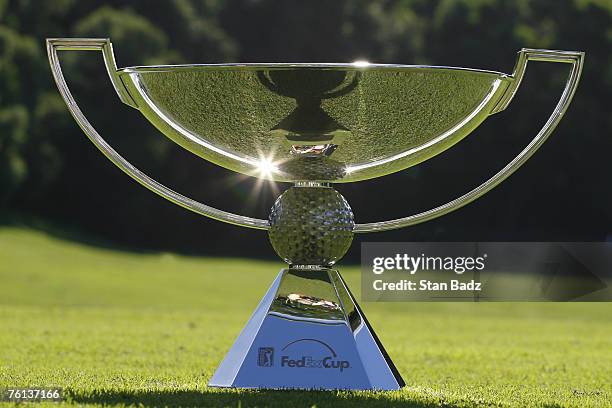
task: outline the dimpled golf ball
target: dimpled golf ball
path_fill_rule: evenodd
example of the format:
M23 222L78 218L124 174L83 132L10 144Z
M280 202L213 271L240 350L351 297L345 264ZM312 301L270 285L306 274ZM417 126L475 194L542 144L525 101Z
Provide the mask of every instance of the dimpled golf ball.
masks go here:
M331 187L299 187L295 186L287 190L277 199L272 208L269 218L270 223L269 236L272 246L280 257L290 265L304 265L331 266L341 258L349 248L353 237L354 219L352 211L344 197Z

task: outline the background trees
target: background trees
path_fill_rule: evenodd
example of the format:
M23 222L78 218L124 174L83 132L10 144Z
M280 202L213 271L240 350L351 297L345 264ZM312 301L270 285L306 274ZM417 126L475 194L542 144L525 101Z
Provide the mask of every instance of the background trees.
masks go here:
M522 172L478 203L438 221L404 231L369 237L386 240L487 240L558 240L605 239L610 230L612 191L609 187L612 122L612 3L605 0L444 0L352 1L182 0L152 3L145 1L53 1L0 0L0 208L8 220L18 213L34 214L124 244L148 248L236 254L233 245L250 242L245 254L271 254L264 239L251 241L251 233L202 219L161 201L122 175L86 141L59 98L49 72L44 45L45 37L111 37L120 66L160 63L212 62L347 61L362 58L378 62L455 65L511 72L517 50L523 47L586 50L587 58L582 82L572 106L552 140ZM506 113L491 118L473 135L443 155L416 168L375 181L340 187L355 209L359 221L386 218L425 208L462 192L503 165L539 129L555 102L565 78L566 67L532 65L520 94ZM166 183L220 207L264 217L274 198L269 186L252 196L253 183L193 157L172 144L130 109L121 105L109 86L97 55L64 55L68 78L87 115L125 156ZM372 200L373 194L389 197L384 200Z

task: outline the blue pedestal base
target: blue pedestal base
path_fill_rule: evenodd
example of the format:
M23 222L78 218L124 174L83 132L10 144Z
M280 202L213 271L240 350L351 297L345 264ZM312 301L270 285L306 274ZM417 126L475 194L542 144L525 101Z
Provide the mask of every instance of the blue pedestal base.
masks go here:
M271 389L306 389L397 390L403 386L404 382L386 353L337 271L329 269L312 270L286 269L281 271L210 381L208 386Z

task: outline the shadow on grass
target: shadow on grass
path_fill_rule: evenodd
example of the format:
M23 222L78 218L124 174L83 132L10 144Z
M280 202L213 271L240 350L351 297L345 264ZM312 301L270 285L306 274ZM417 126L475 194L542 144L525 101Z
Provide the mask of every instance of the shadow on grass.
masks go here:
M57 239L69 242L74 242L96 248L111 250L119 252L149 255L169 252L183 256L198 257L220 258L235 257L238 252L241 258L278 262L278 258L271 252L262 251L260 246L255 249L242 248L237 252L235 246L229 244L223 247L214 246L209 249L205 247L200 249L187 249L180 246L170 246L146 247L146 242L143 241L144 247L122 243L113 242L111 238L105 238L83 231L78 225L72 225L20 212L5 210L0 206L0 227L12 227L36 231Z
M94 391L86 394L76 393L70 393L70 401L78 404L129 405L149 407L294 407L339 407L356 408L365 406L370 407L392 407L421 408L438 407L439 404L430 403L413 400L405 396L399 397L398 393L389 394L382 392L345 392L323 391L273 390L250 390L212 391L208 390L194 391L166 390L168 391Z
M117 251L140 253L146 254L151 253L155 253L158 251L146 250L139 248L119 245L105 239L88 234L83 232L75 226L71 226L58 223L52 220L38 217L23 213L12 211L2 211L0 208L0 227L14 227L37 231L61 240L80 243L88 246Z

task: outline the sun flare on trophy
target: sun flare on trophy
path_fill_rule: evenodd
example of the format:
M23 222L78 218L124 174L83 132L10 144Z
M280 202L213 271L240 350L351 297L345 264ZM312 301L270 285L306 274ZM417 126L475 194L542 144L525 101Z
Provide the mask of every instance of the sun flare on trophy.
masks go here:
M271 159L267 158L261 158L257 164L256 169L260 178L271 179L273 175L279 171L278 167Z
M357 60L353 62L353 64L355 67L364 68L368 67L370 64L370 62L366 60Z

